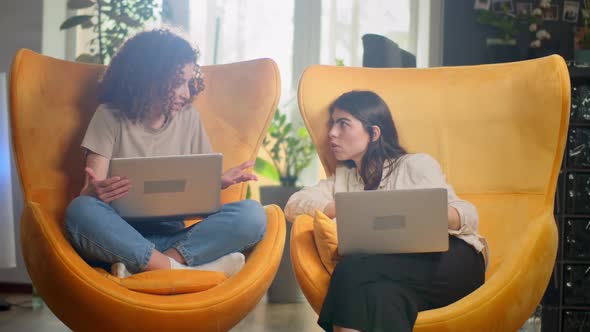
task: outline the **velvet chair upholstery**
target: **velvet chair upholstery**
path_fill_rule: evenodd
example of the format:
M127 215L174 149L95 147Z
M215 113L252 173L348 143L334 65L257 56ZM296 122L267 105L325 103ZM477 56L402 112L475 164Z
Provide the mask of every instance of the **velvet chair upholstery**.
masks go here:
M553 217L554 195L568 128L570 100L570 82L567 68L562 58L555 55L539 59L506 64L418 69L396 68L378 69L320 66L312 66L305 71L300 81L298 94L300 111L316 147L327 175L333 174L336 162L329 148L327 137L330 103L343 93L352 90L373 90L383 97L390 108L400 136L401 144L411 152L425 152L433 156L441 165L449 183L453 185L459 196L473 203L477 208L480 216L479 231L489 242L490 255L485 284L468 296L448 306L419 313L414 332L452 331L477 331L504 332L517 331L532 313L542 297L552 273L557 251L557 228ZM316 312L320 310L331 278L322 265L314 243L312 217L304 215L297 218L293 225L290 244L294 271L305 295Z
M21 224L22 249L28 271L34 285L52 312L70 328L77 331L226 331L239 322L255 306L265 293L275 275L283 250L285 235L285 225L283 213L276 205L265 206L268 219L266 236L252 250L243 269L233 277L210 289L200 292L165 296L135 292L111 281L98 273L80 258L64 236L63 224L65 207L79 192L83 183L84 156L79 146L87 126L97 106L96 87L104 66L62 61L37 54L29 50L19 50L13 61L10 80L10 111L13 142L25 203ZM280 93L280 78L276 64L268 58L231 64L203 67L206 89L194 100L214 149L224 153L224 169L255 158L260 145L275 111ZM222 203L244 199L248 185L239 184L222 191Z

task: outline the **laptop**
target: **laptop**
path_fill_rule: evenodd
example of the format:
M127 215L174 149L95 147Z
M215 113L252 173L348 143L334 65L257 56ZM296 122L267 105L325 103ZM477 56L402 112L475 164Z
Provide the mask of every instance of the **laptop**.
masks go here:
M124 218L143 220L168 217L188 217L211 214L220 209L220 200L222 165L222 154L218 153L205 154L152 157L115 158L110 161L109 176L125 176L130 179L132 187L128 194L123 197L111 202L111 206Z
M447 191L443 188L417 189L381 191L347 192L335 193L337 224L338 250L340 255L360 253L377 254L437 252L447 251L449 246L448 233L448 212Z

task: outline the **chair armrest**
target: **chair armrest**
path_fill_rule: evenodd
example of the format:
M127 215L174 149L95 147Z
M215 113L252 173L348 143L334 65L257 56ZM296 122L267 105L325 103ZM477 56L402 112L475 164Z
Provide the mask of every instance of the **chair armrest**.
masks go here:
M554 218L551 211L547 211L529 222L529 226L523 234L520 242L514 245L514 249L497 270L480 288L464 298L448 306L438 309L420 312L415 327L415 331L439 331L442 325L453 331L517 331L525 322L539 302L546 289L552 273L557 252L558 236Z
M292 263L296 278L310 304L316 313L320 312L323 301L326 295L331 276L326 270L320 259L317 248L315 244L313 232L313 217L306 215L300 215L294 220L291 232L291 241L290 246Z

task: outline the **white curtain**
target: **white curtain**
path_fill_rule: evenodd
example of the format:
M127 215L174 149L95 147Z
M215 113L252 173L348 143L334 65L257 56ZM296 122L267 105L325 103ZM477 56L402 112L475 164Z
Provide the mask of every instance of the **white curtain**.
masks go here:
M11 153L9 134L6 75L5 73L0 73L0 268L11 268L16 267L14 228L14 220L12 194L11 167L10 157Z

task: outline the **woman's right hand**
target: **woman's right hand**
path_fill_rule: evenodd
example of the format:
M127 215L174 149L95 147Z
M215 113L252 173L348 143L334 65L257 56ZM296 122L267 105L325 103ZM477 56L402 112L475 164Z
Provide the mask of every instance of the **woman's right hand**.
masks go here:
M109 203L126 195L131 188L131 183L129 179L117 176L108 178L104 180L98 180L96 175L90 167L86 167L85 170L88 178L87 185L81 190L81 195L93 196L101 200L106 203Z
M336 217L335 202L336 201L331 201L331 202L327 204L324 208L324 213L327 217L332 218L332 219Z

